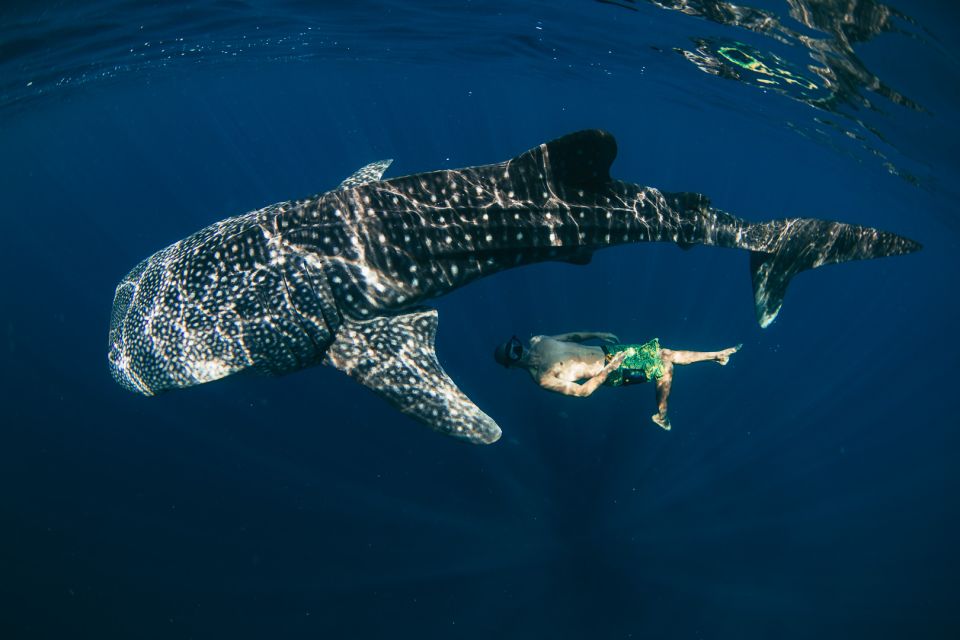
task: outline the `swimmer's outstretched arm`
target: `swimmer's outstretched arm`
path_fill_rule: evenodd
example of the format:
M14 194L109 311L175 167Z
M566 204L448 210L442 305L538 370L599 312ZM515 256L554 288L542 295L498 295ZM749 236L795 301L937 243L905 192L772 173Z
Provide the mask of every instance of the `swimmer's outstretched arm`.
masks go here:
M572 332L552 336L548 336L554 340L570 342L582 342L593 339L596 339L612 343L618 343L619 340L615 334L604 332Z
M619 367L627 356L635 353L632 348L619 353L596 375L581 384L563 380L552 374L547 374L541 377L538 382L542 388L574 397L588 397L601 385L605 382L609 375Z

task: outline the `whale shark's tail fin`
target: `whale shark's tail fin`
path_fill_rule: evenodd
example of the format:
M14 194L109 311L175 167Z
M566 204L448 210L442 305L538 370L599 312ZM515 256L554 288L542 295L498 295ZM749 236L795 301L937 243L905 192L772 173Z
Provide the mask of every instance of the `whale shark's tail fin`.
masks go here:
M756 316L761 327L767 327L776 317L781 307L786 289L792 277L802 271L830 264L911 253L921 248L920 243L892 233L862 226L815 219L786 219L751 225L765 238L759 243L770 248L751 250L750 265L755 301Z

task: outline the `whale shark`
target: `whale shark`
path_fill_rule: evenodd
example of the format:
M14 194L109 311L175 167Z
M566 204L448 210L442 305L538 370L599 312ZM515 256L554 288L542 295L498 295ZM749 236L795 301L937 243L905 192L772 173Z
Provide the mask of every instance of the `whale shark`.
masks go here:
M143 260L116 287L109 334L109 364L113 377L122 387L146 395L210 382L247 369L277 375L324 363L344 372L410 416L443 433L473 443L493 443L502 430L462 392L439 364L434 347L439 315L424 302L501 270L549 260L586 264L595 250L628 243L673 242L685 249L697 244L748 250L757 320L765 328L777 317L790 279L801 271L835 263L910 253L920 249L919 243L896 234L842 222L796 218L753 223L712 207L708 198L698 193L669 192L612 179L609 171L618 149L613 136L601 130L582 130L539 145L505 162L383 179L391 160L370 163L343 181L336 189L312 197L278 203L215 223Z

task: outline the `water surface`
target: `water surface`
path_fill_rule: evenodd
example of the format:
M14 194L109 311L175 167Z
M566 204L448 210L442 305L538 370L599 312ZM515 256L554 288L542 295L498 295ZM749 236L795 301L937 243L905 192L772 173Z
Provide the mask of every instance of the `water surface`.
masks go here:
M0 193L4 194L2 386L0 625L4 637L534 637L669 638L956 637L957 438L953 416L957 327L958 37L953 9L936 2L681 2L224 2L175 6L137 2L23 3L0 10ZM439 359L463 390L505 429L501 442L476 448L430 433L333 369L321 367L279 378L239 377L146 400L113 384L106 363L106 335L114 286L138 260L216 220L274 202L325 191L367 162L394 157L388 176L498 161L571 130L609 129L620 142L613 176L667 190L705 192L718 207L752 220L808 215L870 225L918 239L926 247L918 255L825 268L796 278L775 324L761 331L754 320L747 259L743 252L655 244L600 251L589 266L545 264L496 275L439 300ZM671 405L673 432L652 425L653 388L604 389L585 401L549 394L492 362L492 348L505 338L574 330L612 331L626 339L700 350L745 343L726 369L703 364L677 371Z

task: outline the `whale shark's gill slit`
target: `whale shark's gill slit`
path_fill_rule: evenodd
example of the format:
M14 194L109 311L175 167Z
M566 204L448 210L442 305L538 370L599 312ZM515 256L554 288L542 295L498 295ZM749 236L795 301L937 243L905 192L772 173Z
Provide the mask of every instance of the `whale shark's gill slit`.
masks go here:
M293 320L312 345L314 354L322 351L323 347L317 343L312 333L307 327L301 314L294 303L295 299L292 292L285 269L280 268L280 278L288 303L294 311L292 315Z

